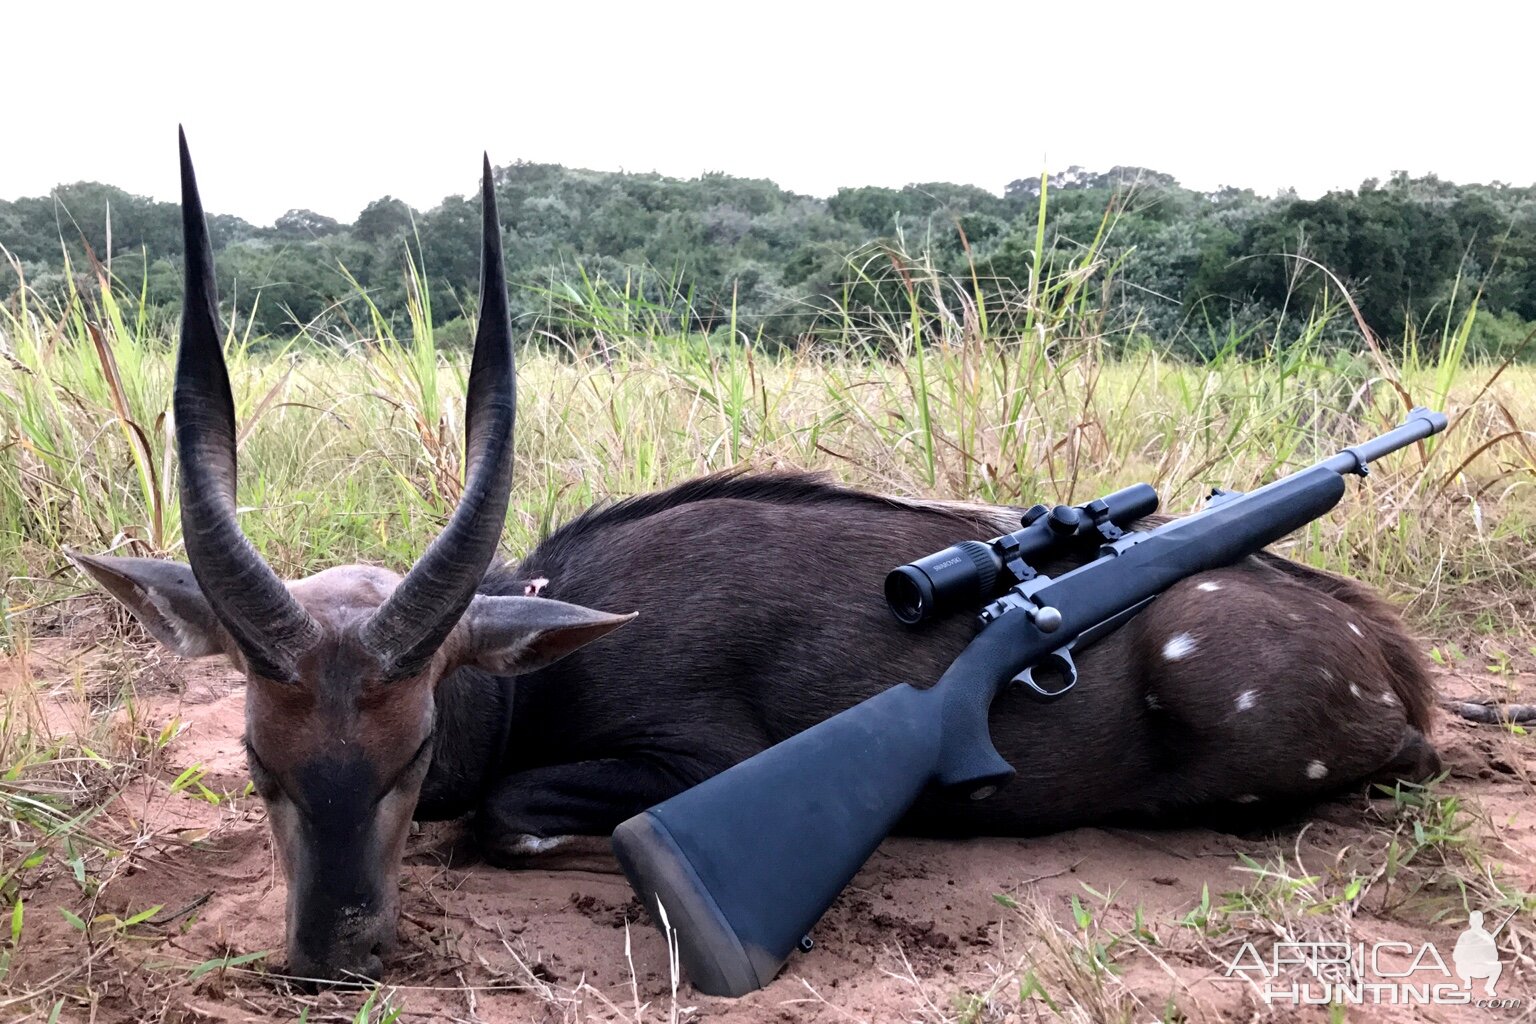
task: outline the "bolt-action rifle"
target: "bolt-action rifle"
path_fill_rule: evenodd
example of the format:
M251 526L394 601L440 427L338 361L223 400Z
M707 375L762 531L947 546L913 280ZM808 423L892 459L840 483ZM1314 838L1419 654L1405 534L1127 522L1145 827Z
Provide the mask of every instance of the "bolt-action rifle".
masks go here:
M966 542L893 571L885 586L894 615L910 624L970 602L981 604L978 635L933 686L899 684L790 738L621 824L612 837L619 862L655 922L668 921L688 978L704 994L739 996L768 984L852 877L930 785L983 800L1016 774L989 740L988 711L996 695L1011 683L1042 700L1059 699L1077 682L1072 652L1117 627L1172 585L1197 573L1233 564L1327 513L1343 498L1347 474L1366 476L1370 462L1446 429L1444 414L1416 408L1392 431L1248 493L1218 491L1200 512L1140 532L1122 529L1156 508L1156 494L1143 484L1077 508L1031 509L1021 530L989 542ZM1083 542L1098 545L1097 557L1054 579L1038 573L1027 562Z

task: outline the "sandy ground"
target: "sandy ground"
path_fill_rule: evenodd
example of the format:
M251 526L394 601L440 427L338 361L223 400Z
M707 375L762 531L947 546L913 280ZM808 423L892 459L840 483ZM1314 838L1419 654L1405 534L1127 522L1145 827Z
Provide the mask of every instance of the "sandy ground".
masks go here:
M1446 962L1469 910L1486 898L1488 873L1506 888L1536 891L1536 747L1530 737L1444 718L1436 740L1451 774L1440 790L1460 800L1460 838L1428 844L1408 867L1396 868L1415 831L1387 800L1354 799L1322 806L1308 822L1266 835L1085 829L1036 840L888 840L815 931L816 949L795 957L773 985L741 1001L717 1000L671 984L666 945L646 922L602 840L508 871L482 864L454 826L431 827L413 836L404 874L400 949L389 963L386 993L403 1020L549 1021L597 1019L722 1021L1099 1020L1329 1019L1325 1010L1265 1006L1255 985L1223 975L1246 941L1265 959L1279 941L1434 942ZM131 673L140 696L133 730L154 733L170 721L182 723L149 775L128 781L96 828L121 849L88 899L63 865L31 875L27 930L8 979L15 992L50 986L66 998L60 1020L205 1022L265 1019L352 1020L363 997L355 992L296 993L270 974L282 965L284 891L259 800L244 796L243 694L237 679L215 662L182 663L106 645L41 639L28 656L5 667L6 685L40 693L50 729L69 733L89 711L85 675L102 671ZM1342 1020L1536 1020L1536 972L1529 905L1499 936L1505 971L1497 994L1523 1000L1520 1007L1350 1007ZM1443 694L1536 700L1536 676L1440 673ZM127 915L157 905L163 910L120 936L84 935L66 924L56 906L81 916ZM174 781L194 765L210 793L235 795L214 804ZM1287 870L1293 884L1265 883L1239 857ZM208 961L253 955L241 966L208 970ZM1045 993L1019 997L1032 983Z

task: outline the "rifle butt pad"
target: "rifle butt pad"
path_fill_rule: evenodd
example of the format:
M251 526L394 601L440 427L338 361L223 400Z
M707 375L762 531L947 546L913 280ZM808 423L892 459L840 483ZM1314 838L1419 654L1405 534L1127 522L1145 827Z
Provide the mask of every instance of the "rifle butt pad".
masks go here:
M695 987L705 994L739 996L767 985L878 844L888 835L935 775L942 741L942 694L899 684L621 823L613 834L613 848L623 870L658 928L676 941L682 967Z
M659 928L665 919L669 942L676 940L679 960L685 967L688 979L701 993L714 996L741 997L770 983L783 961L762 948L747 949L669 830L658 817L646 812L624 821L613 833L613 849L628 880Z

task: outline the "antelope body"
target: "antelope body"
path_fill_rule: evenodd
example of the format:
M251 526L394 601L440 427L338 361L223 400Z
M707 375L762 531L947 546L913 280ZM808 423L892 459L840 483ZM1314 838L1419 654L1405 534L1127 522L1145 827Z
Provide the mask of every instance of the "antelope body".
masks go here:
M443 533L404 578L381 568L348 565L285 584L242 537L234 516L234 412L222 356L206 229L184 140L182 162L188 286L174 402L188 563L70 553L72 558L166 645L184 656L224 654L246 673L250 773L266 805L287 883L289 973L313 979L377 978L395 934L398 862L410 820L473 815L480 842L495 860L541 851L568 835L604 835L629 816L897 682L936 680L974 632L965 615L912 630L895 622L880 596L886 570L964 539L984 539L1017 527L1019 510L882 499L798 475L712 477L589 512L551 535L515 568L491 566L509 498L515 405L511 339L489 162L485 167L481 316L468 390L466 495ZM987 801L926 798L907 820L912 831L1024 835L1107 821L1159 822L1292 804L1376 779L1423 779L1439 767L1426 738L1432 690L1416 650L1388 605L1359 584L1266 554L1185 580L1078 658L1080 681L1070 697L1045 705L1005 693L990 711L994 741L1020 777Z

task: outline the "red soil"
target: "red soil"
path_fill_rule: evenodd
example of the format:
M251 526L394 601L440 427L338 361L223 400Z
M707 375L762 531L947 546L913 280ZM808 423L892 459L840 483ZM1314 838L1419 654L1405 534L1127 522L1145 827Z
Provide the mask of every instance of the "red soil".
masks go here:
M1034 840L888 840L814 932L818 944L765 990L737 1002L701 997L682 982L675 995L678 1018L717 1021L945 1020L966 1017L969 994L997 991L975 1020L1058 1019L1039 996L1020 1003L1020 974L1032 968L1067 1019L1097 1019L1118 1001L1137 1020L1161 1019L1171 999L1186 1019L1327 1019L1323 1011L1266 1008L1252 987L1222 974L1245 940L1267 951L1277 935L1436 943L1446 961L1476 896L1463 900L1445 883L1477 872L1462 859L1433 870L1434 849L1394 882L1370 875L1384 864L1392 802L1361 799L1325 805L1307 826L1262 839L1193 829L1158 833L1092 828ZM201 784L214 793L242 793L247 777L241 743L244 697L238 681L217 662L182 663L151 658L152 670L131 669L140 697L134 731L154 733L172 719L186 724L151 772L129 782L94 828L126 852L112 862L94 899L86 899L65 869L34 871L26 895L28 925L7 981L16 993L49 985L66 998L61 1019L215 1021L278 1018L351 1019L363 996L345 991L302 996L271 975L282 963L284 891L259 799L237 796L216 804L170 788L185 767L202 766ZM454 827L433 827L413 837L403 878L401 943L387 970L403 1020L669 1020L674 1010L665 943L646 921L602 840L556 851L511 872L481 863ZM1436 739L1451 773L1441 791L1459 796L1475 815L1476 849L1506 885L1536 891L1536 814L1529 813L1536 755L1530 738L1445 718ZM1356 907L1304 912L1298 899L1274 917L1212 915L1223 926L1201 929L1180 924L1208 889L1212 902L1255 881L1237 855L1263 863L1286 857L1292 874L1318 874L1327 893L1341 892L1350 874L1368 878ZM0 675L13 697L23 689L55 733L74 733L88 711L70 684L82 668L141 657L117 648L86 653L66 640L49 640ZM1500 996L1525 997L1524 1010L1349 1008L1348 1020L1505 1020L1536 1013L1531 918L1525 914L1502 934ZM86 919L107 913L123 916L158 904L164 909L124 938L87 937L64 923L59 905ZM1536 693L1536 678L1445 675L1439 681L1448 695ZM271 954L242 968L191 974L193 964L263 951ZM1117 973L1093 972L1084 940L1107 944ZM1094 919L1085 931L1072 917L1073 896ZM1146 933L1134 938L1137 907Z

